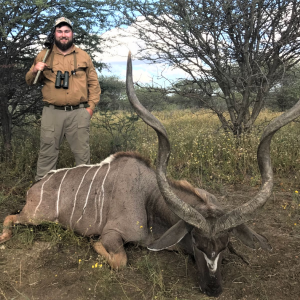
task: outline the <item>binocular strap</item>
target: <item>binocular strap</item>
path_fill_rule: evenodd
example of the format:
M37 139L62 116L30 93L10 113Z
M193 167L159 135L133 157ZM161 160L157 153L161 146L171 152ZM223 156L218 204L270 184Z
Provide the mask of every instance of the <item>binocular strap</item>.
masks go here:
M71 74L74 75L75 75L78 70L85 70L85 68L77 68L77 64L76 53L74 50L73 54L74 62L74 70L71 71ZM50 64L49 69L54 73L53 69L54 53L55 52L51 51L50 62Z

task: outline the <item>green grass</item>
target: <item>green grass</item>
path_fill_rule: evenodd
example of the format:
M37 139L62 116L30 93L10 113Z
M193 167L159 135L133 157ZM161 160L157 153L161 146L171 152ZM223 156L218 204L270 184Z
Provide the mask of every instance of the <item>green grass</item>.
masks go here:
M36 226L32 225L14 225L13 230L13 235L11 239L5 244L9 247L13 247L16 245L22 245L24 248L33 246L34 241L46 242L53 246L59 244L74 245L81 246L89 243L87 238L77 234L73 231L64 229L61 225L51 222L44 222L41 224ZM1 233L3 225L1 223L0 228Z
M263 127L278 114L266 111L262 112L252 133L243 136L238 142L232 134L222 132L218 118L206 111L193 112L187 111L169 111L154 113L166 127L171 143L172 151L167 174L174 179L186 179L196 186L216 190L223 185L245 184L258 187L261 181L256 160L256 152ZM31 226L19 225L14 227L13 238L4 245L7 249L17 247L28 248L32 247L34 241L40 241L48 243L53 247L55 255L60 255L62 251L55 251L61 247L66 251L70 251L71 264L75 264L75 269L84 272L90 276L88 284L85 289L89 293L99 288L102 295L115 295L120 289L126 299L130 299L128 292L132 291L142 299L149 299L149 295L154 299L171 299L171 295L180 294L184 292L184 286L177 285L177 280L170 284L169 279L171 272L167 270L169 264L163 265L164 261L157 260L156 253L142 252L136 253L127 249L130 257L134 264L129 266L128 271L119 272L111 272L109 267L104 260L91 250L88 239L80 236L54 223L44 223L38 226ZM25 128L20 132L15 132L13 138L13 152L10 160L0 162L0 215L3 219L7 214L22 207L28 190L34 180L39 147L39 128ZM300 208L300 126L299 122L294 122L280 130L273 138L271 149L272 162L275 175L275 188L290 193L292 201L283 202L281 209L287 212L295 234L299 235L300 226L299 222ZM93 118L90 141L91 151L91 163L98 163L110 154L114 147L114 138L124 134L126 139L119 139L121 150L125 151L134 150L151 159L154 166L157 152L157 137L154 131L140 120L135 125L131 130L129 135L126 127L115 127L117 132L108 132L101 124L102 120L100 115L98 118ZM61 146L58 168L70 167L74 166L74 159L67 142ZM180 260L181 267L188 268L184 255ZM208 297L195 291L197 299L208 299ZM142 290L140 286L148 285L146 290ZM120 113L119 120L126 117ZM0 224L0 233L3 225ZM186 299L178 296L181 300Z
M219 184L230 184L245 183L253 186L260 184L260 177L256 160L256 152L263 126L279 114L266 111L262 112L252 133L243 136L239 141L230 133L225 133L221 128L217 117L206 111L194 112L187 110L185 111L168 111L154 113L162 122L166 128L171 142L172 152L168 169L169 176L176 179L186 179L198 186L204 187ZM157 149L157 137L154 131L140 120L132 127L124 126L114 127L116 132L107 130L107 126L101 126L106 122L101 115L93 117L90 142L91 150L91 163L98 163L113 152L114 137L127 136L118 146L120 150L125 151L131 150L136 151L149 158L155 164ZM33 127L22 131L14 133L12 158L8 161L0 163L0 179L3 183L0 187L0 191L5 195L13 193L19 195L25 192L34 180L39 147L39 128ZM300 124L295 122L288 125L275 134L272 144L271 153L275 176L286 179L291 189L299 189L300 165ZM58 164L58 168L70 167L74 166L74 158L66 141L61 147ZM122 121L128 117L120 113L117 120Z

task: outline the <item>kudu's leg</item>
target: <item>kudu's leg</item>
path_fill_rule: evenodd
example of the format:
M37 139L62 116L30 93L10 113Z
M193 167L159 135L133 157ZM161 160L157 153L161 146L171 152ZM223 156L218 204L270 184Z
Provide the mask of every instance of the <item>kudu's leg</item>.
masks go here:
M8 240L12 237L12 229L13 225L19 223L17 219L17 216L19 215L8 215L4 220L3 227L3 231L1 236L0 237L0 243L2 243Z
M126 266L127 262L127 256L123 246L123 242L122 238L118 232L111 232L104 234L104 235L99 241L91 243L96 252L105 258L113 270L114 269L119 269Z

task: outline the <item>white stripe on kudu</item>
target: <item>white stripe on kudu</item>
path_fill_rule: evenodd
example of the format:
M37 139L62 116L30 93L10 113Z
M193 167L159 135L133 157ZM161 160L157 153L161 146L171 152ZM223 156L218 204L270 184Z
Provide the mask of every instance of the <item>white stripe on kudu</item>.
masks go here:
M77 196L81 186L85 178L87 173L91 170L92 167L99 167L97 171L96 171L90 184L89 189L84 206L82 210L82 213L78 220L75 222L74 226L81 220L85 211L87 205L91 187L98 172L101 168L103 165L107 164L109 165L108 170L110 169L110 164L114 159L115 158L114 155L111 155L99 164L93 165L86 171L76 192L74 204L70 220L70 228L72 228L72 220L75 209L76 204L77 200ZM105 177L106 179L107 174L107 172Z
M105 176L102 183L101 190L99 197L100 201L100 216L99 227L101 226L102 220L102 216L104 201L104 193L105 193L104 189L104 185L108 174L110 170L110 163L108 163L108 168ZM101 195L102 193L102 197L100 200Z
M87 173L91 170L92 166L90 166L84 174L78 187L75 195L74 203L71 216L70 219L70 227L72 230L72 220L76 205L77 201L77 196L81 186Z
M59 203L60 199L61 187L64 180L66 176L70 169L68 169L65 173L61 181L58 192L57 197L56 212L56 218L58 221L59 211Z
M88 192L86 198L85 204L83 208L81 217L80 217L76 223L78 223L82 218L86 208L88 201L88 200L90 193L92 185L96 176L98 172L101 168L103 166L100 166L95 173L93 177L91 182L90 183Z
M25 206L19 214L7 216L4 220L0 243L5 242L11 238L14 224L38 223L47 220L53 221L60 205L60 225L65 226L72 223L72 219L83 219L78 225L74 224L74 230L83 235L93 235L101 238L92 245L97 253L105 257L112 269L118 270L127 264L127 256L123 244L129 241L142 245L147 245L149 249L156 250L167 248L182 238L178 246L182 250L193 250L197 268L201 274L200 289L208 296L218 297L222 292L222 275L219 266L222 260L222 252L228 247L231 251L230 240L232 234L248 247L256 249L260 246L264 250L273 250L266 238L248 227L245 223L253 219L254 212L264 205L272 193L274 181L270 159L270 146L273 135L281 128L300 116L300 100L292 108L270 122L264 130L257 151L257 156L262 184L261 188L245 203L231 210L224 210L218 203L216 197L205 191L200 191L185 181L174 182L166 180L167 159L170 153L170 143L164 126L148 111L140 103L136 95L133 84L131 55L129 51L127 66L126 86L128 98L138 115L157 133L158 141L157 167L155 172L139 154L121 152L108 158L98 165L76 167L81 169L72 168L68 180L73 172L76 182L66 185L67 170L57 170L49 173L64 172L50 180L49 174L38 184L32 187ZM93 213L95 202L99 213L100 228L97 223L89 231L91 216L87 212ZM40 220L32 220L32 214L37 211ZM87 189L89 194L95 192L90 201L86 197ZM92 167L94 172L99 171L98 175L90 174L86 176ZM99 170L104 164L108 164L107 170ZM137 220L142 220L145 226L141 226ZM72 209L71 221L67 217ZM62 190L56 195L59 185ZM64 185L60 182L64 175ZM75 188L81 179L80 187ZM46 190L46 181L50 189ZM67 210L64 216L63 207ZM84 218L79 216L85 212ZM94 189L90 190L93 183Z
M54 174L54 172L43 184L41 188L40 199L40 200L37 206L36 207L33 217L35 217L37 211L43 200L44 187L45 183L47 183L51 178Z

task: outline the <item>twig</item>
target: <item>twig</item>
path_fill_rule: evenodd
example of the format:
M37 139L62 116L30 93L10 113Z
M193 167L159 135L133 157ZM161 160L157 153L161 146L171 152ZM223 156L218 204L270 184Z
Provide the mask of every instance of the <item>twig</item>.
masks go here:
M21 259L20 261L20 286L22 282L21 275Z
M0 287L0 290L1 296L2 294L5 299L6 300L8 300L5 295L2 289Z

